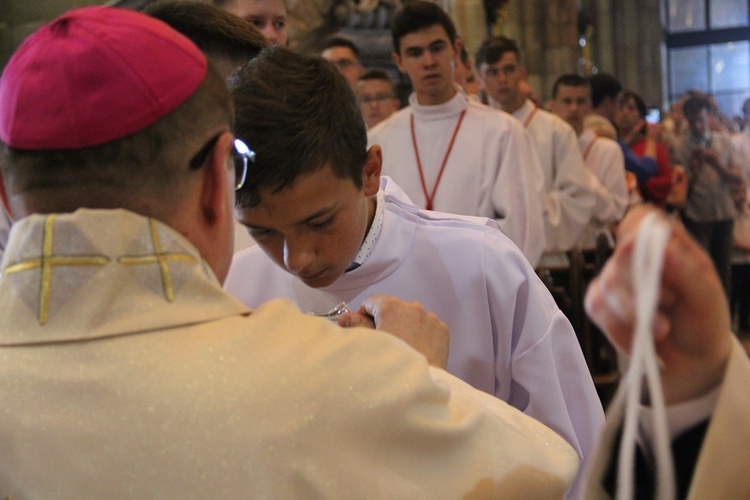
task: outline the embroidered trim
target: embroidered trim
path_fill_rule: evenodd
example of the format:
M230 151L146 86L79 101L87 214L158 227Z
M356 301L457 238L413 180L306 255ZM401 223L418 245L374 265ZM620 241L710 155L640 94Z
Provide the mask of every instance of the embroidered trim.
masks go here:
M52 267L88 266L103 266L109 263L110 259L105 256L90 255L86 256L59 256L53 255L53 243L55 214L51 214L45 218L43 241L43 252L40 258L23 261L7 267L4 273L9 274L36 269L41 269L41 277L40 298L38 318L40 325L48 323L52 280Z
M151 239L154 249L154 254L141 256L123 256L118 259L119 264L129 266L140 265L159 264L160 272L165 297L169 303L174 301L174 291L169 267L169 263L180 261L197 263L198 261L194 256L184 253L167 253L163 252L156 222L154 219L149 218L149 226Z

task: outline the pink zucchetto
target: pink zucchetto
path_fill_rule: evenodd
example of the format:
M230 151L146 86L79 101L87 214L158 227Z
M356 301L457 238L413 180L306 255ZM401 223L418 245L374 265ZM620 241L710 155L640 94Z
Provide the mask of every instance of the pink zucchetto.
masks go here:
M107 7L88 7L70 11L40 28L25 40L9 61L0 79L0 140L11 147L30 150L75 149L98 145L122 138L145 128L170 113L194 93L206 75L207 63L205 56L192 42L160 21L133 11Z

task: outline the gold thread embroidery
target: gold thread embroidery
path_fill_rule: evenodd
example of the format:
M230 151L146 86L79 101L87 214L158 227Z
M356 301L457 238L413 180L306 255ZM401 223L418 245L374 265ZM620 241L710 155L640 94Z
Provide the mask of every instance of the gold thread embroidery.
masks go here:
M198 259L191 255L183 253L167 253L163 252L156 222L154 219L149 218L150 234L155 253L151 255L137 256L122 256L117 261L123 265L137 265L158 264L160 271L165 298L170 302L174 302L174 293L171 276L169 268L169 262L185 261L190 262L198 262Z
M52 267L93 266L103 266L110 262L109 258L102 256L53 256L53 242L55 213L46 217L43 238L43 252L40 258L27 260L8 266L4 272L8 274L37 269L41 269L41 284L39 310L39 321L42 326L48 322L51 293Z

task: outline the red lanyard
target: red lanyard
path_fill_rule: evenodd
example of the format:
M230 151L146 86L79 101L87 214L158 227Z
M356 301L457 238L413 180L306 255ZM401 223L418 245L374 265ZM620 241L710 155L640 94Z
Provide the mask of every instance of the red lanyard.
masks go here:
M586 161L595 143L598 139L600 137L596 136L589 144L583 154L583 158L585 162Z
M411 134L421 183L426 202L426 210L433 210L433 201L444 171L455 141L458 132L461 126L466 110L463 110L460 115L441 166L434 186L431 193L428 193L425 180L416 139L414 124L414 116L412 113L410 122L411 130Z
M528 126L532 120L536 113L538 109L536 106L524 122L523 126L525 127L523 128L528 128Z

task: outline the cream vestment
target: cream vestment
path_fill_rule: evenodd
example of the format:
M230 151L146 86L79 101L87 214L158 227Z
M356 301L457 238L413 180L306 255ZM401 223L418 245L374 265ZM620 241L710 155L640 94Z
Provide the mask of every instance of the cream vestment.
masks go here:
M572 449L552 431L504 403L474 389L441 370L428 367L425 358L391 335L360 329L342 330L326 320L302 315L288 301L272 301L252 312L226 294L193 245L168 226L123 210L82 210L70 215L31 216L14 223L0 281L0 498L376 498L453 498L502 492L506 497L560 497L575 475L577 459Z

